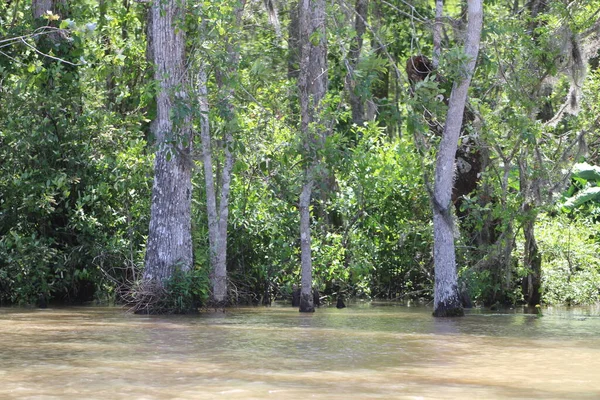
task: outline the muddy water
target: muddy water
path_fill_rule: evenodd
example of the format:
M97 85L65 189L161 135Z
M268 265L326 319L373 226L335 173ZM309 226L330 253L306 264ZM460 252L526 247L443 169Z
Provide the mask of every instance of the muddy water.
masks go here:
M159 317L131 315L115 308L79 308L36 310L0 309L0 399L380 399L480 399L503 398L541 399L600 399L600 317L597 310L546 310L543 318L519 313L492 314L475 311L460 320L432 319L430 309L388 305L366 304L343 309L323 308L310 315L300 314L294 309L282 307L235 309L225 313L186 317Z

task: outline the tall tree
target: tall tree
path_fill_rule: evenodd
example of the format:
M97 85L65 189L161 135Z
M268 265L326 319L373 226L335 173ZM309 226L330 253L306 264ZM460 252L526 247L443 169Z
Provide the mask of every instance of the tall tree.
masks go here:
M210 126L208 117L209 111L207 85L207 76L205 66L200 67L198 79L198 95L200 104L201 118L202 159L204 167L209 237L209 256L211 267L210 277L212 288L211 302L217 306L223 305L227 300L227 232L229 209L229 197L234 157L232 153L236 116L233 100L235 93L232 83L236 74L239 61L239 52L232 35L226 40L226 65L215 67L221 107L221 115L224 121L228 121L227 125L223 130L223 138L219 150L223 153L224 160L222 167L216 171L213 167L213 146L211 145ZM239 2L233 13L236 27L240 26L245 0ZM215 185L215 172L220 181ZM217 194L219 198L217 203Z
M445 125L436 160L435 179L432 202L433 206L434 238L434 259L435 271L434 316L442 317L447 316L459 316L464 314L458 292L454 240L454 224L451 199L455 169L454 164L468 91L478 55L481 35L483 16L482 0L468 0L468 23L465 44L465 54L468 59L462 78L455 81L451 93Z
M184 272L192 267L191 202L192 187L191 183L192 163L190 155L191 145L191 136L190 121L187 110L188 97L186 93L185 48L185 36L182 28L185 14L185 0L161 0L153 2L150 12L150 38L152 58L154 65L154 77L158 85L156 100L156 116L152 126L155 142L154 181L152 192L151 212L143 278L143 283L151 283L161 286L163 281L169 278L175 268L181 268Z
M312 269L310 219L310 205L313 188L318 174L318 150L323 144L326 132L322 122L322 101L325 96L328 83L326 33L326 16L324 0L300 0L299 5L300 68L298 82L301 117L301 132L303 136L306 167L304 173L304 179L299 200L301 252L301 279L300 312L314 312L314 306L312 290Z

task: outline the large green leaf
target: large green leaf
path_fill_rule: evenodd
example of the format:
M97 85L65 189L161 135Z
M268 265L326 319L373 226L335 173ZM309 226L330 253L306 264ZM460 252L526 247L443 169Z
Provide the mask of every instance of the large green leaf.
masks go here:
M600 181L600 166L596 166L585 163L578 163L573 167L573 171L572 176L584 179L588 181Z
M570 198L565 202L564 207L571 209L579 206L589 201L595 201L600 202L600 187L589 187L579 192L575 196Z

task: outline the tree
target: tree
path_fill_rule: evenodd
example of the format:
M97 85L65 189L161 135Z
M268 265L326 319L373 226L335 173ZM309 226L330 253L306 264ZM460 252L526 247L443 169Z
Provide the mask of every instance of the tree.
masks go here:
M300 0L299 5L300 57L300 69L298 81L301 117L301 133L303 137L303 147L306 165L304 172L302 188L299 200L300 223L301 259L301 279L300 312L314 312L312 285L311 235L310 228L310 205L312 192L318 173L318 149L323 143L326 132L322 122L322 101L325 96L328 84L326 34L326 17L324 0Z
M186 93L185 48L185 35L182 26L185 14L185 0L161 0L153 3L150 12L150 48L154 69L154 77L158 85L156 100L156 116L152 126L155 142L154 181L152 192L151 211L144 270L142 279L143 283L161 287L164 281L170 277L176 267L186 272L192 265L191 208L192 187L191 183L192 163L190 154L191 148L191 132L188 114L188 97Z
M468 59L462 78L455 81L451 93L445 125L436 160L435 179L432 201L434 229L434 257L435 275L434 308L433 315L439 317L464 315L458 292L454 240L454 225L451 200L454 175L455 171L454 162L463 119L463 115L468 91L478 55L482 26L483 15L482 0L468 0L468 24L465 45L465 54Z
M202 64L198 76L198 97L200 106L202 153L202 159L204 167L208 223L209 243L210 276L212 289L212 303L217 306L224 305L227 299L227 232L229 208L229 197L234 157L232 152L236 117L236 112L233 102L235 91L232 85L232 81L237 71L239 60L239 52L232 36L222 39L227 43L226 47L225 66L215 66L217 85L219 92L221 118L227 122L219 149L224 157L222 168L213 169L213 148L211 144L206 66ZM239 28L245 1L241 1L233 12L234 22ZM220 181L215 185L215 172ZM218 203L216 194L220 194Z
M355 36L352 41L350 47L348 57L346 81L346 85L349 97L349 101L352 112L352 123L362 126L365 120L364 97L361 93L357 93L359 90L357 83L360 77L355 75L355 71L358 67L361 52L363 45L363 39L366 29L366 24L368 9L368 0L356 0L355 13L356 13L354 26L355 30Z
M508 296L502 295L506 300L523 299L531 308L542 302L543 273L543 253L536 237L540 219L547 207L553 205L565 189L573 161L585 157L589 132L580 126L577 115L582 108L583 90L588 84L588 62L597 55L597 20L588 16L588 9L582 4L570 8L555 7L558 3L537 0L526 3L524 8L519 8L517 1L509 16L491 12L499 22L523 13L528 16L506 24L507 31L500 35L492 35L489 53L497 66L497 73L487 79L497 80L498 76L502 77L499 94L486 101L488 107L481 107L486 125L497 133L490 137L489 148L494 158L502 161L500 166L490 165L489 171L496 169L501 192L496 195L498 204L493 214L503 216L502 233L497 248L476 267L490 272L493 280L486 284L495 288L501 283ZM510 256L520 235L522 231L522 245L517 247L518 265ZM522 286L521 295L513 291L516 282ZM560 20L561 24L547 24L548 20Z

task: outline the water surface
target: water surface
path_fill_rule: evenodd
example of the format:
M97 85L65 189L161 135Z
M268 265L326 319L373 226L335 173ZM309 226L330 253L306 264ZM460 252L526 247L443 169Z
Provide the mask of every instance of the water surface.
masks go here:
M600 317L597 310L546 310L544 317L511 312L494 314L475 311L460 319L433 319L431 309L371 303L342 309L322 308L313 314L301 314L295 309L284 307L232 309L223 314L161 317L132 315L115 308L79 308L32 310L0 308L0 399L335 399L477 399L506 398L537 399L600 399Z

